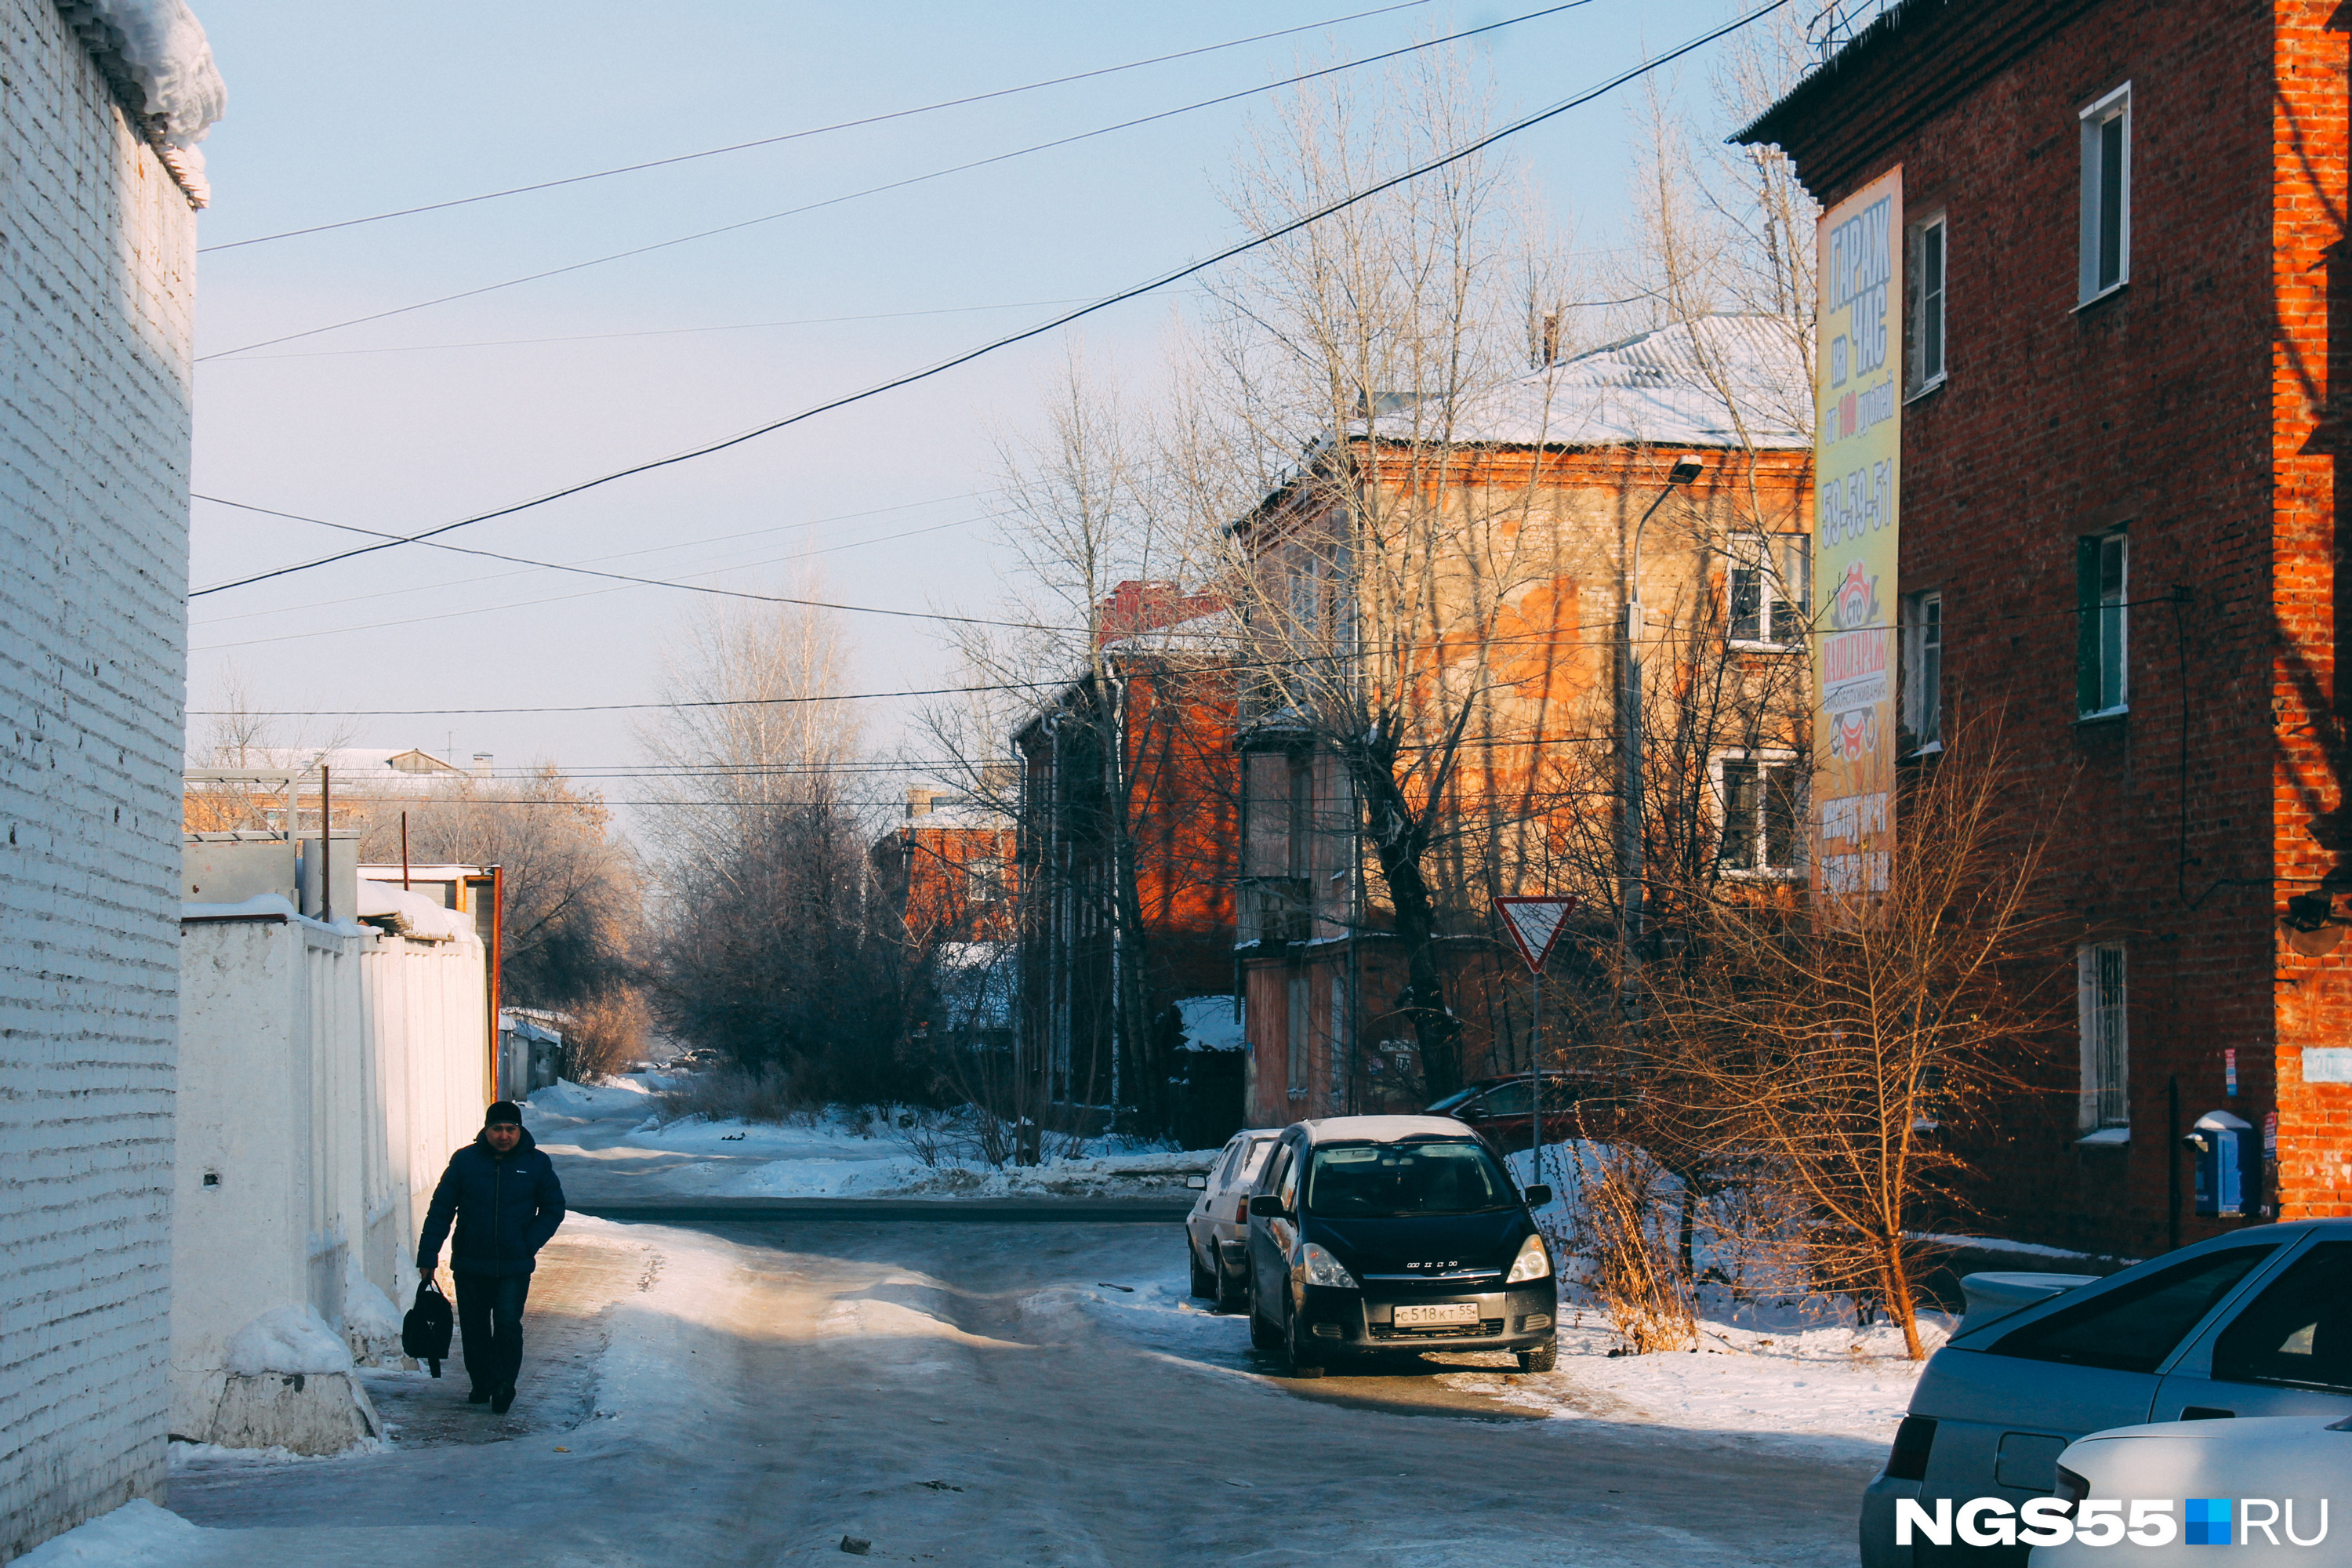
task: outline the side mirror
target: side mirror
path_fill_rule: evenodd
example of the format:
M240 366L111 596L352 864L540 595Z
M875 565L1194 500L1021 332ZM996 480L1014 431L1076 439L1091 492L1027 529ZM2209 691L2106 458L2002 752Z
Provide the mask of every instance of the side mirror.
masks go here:
M1475 1123L1489 1119L1489 1114L1486 1110L1474 1106L1456 1110L1454 1114L1456 1119L1468 1123Z
M1524 1188L1522 1196L1525 1204L1530 1209L1541 1207L1552 1202L1554 1197L1553 1190L1549 1184L1536 1184Z
M1275 1194L1253 1194L1249 1201L1249 1213L1252 1217L1278 1218L1288 1218L1288 1212L1283 1205L1280 1196Z
M1205 1190L1207 1185L1207 1178L1203 1175L1195 1175L1187 1178L1185 1184L1186 1189L1198 1191Z

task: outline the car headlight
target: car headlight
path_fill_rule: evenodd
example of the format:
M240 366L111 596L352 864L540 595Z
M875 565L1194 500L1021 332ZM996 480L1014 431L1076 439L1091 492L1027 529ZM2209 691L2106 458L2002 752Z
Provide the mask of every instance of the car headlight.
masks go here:
M1360 1289L1358 1281L1328 1250L1316 1244L1308 1243L1302 1247L1298 1263L1309 1285L1352 1289Z
M1507 1274L1506 1283L1514 1284L1528 1280L1548 1278L1552 1271L1545 1239L1539 1235L1532 1235L1526 1238Z

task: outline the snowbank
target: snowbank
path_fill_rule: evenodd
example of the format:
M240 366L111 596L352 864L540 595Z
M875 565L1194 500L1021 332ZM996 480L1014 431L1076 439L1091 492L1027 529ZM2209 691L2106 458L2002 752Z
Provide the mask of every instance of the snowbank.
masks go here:
M109 1568L173 1568L203 1544L206 1531L149 1500L134 1500L55 1538L12 1560L10 1568L67 1568L70 1565L102 1564Z
M226 1367L231 1373L256 1377L269 1373L312 1375L352 1372L354 1363L350 1349L316 1310L308 1304L277 1308L252 1321L232 1336L227 1346Z
M1180 1015L1186 1048L1201 1050L1243 1050L1248 1044L1244 1023L1235 1016L1238 1009L1232 995L1222 994L1182 998L1174 1003Z
M357 915L362 921L386 921L397 934L423 941L442 942L478 936L472 917L443 907L425 895L370 879L360 879L357 883Z
M595 1119L622 1115L643 1117L648 1109L651 1089L639 1078L628 1077L593 1086L562 1080L530 1094L528 1103L532 1109L574 1119Z

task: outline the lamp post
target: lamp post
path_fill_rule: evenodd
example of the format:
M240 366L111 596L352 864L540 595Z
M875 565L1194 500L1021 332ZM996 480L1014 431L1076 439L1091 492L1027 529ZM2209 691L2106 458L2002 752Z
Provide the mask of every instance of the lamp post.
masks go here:
M1643 535L1651 518L1675 489L1691 485L1705 469L1698 458L1686 456L1675 461L1664 487L1642 515L1635 531L1623 580L1618 716L1621 808L1618 827L1618 850L1624 986L1630 997L1636 963L1635 948L1642 932L1645 870L1641 828L1643 802L1642 673L1637 648L1643 624L1638 577Z

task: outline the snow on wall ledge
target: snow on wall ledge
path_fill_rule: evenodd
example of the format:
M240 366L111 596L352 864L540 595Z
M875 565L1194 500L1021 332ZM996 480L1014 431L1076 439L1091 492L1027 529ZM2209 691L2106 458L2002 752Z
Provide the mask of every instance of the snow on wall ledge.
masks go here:
M210 204L203 156L195 145L226 113L226 91L202 26L184 0L57 0L58 6L140 130L195 208Z

